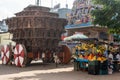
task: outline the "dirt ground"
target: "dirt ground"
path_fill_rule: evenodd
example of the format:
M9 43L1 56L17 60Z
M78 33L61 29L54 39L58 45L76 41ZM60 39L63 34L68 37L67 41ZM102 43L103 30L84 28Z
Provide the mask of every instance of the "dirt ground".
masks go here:
M29 67L21 68L17 67L14 65L2 65L0 60L0 80L120 80L120 72L113 73L112 75L91 75L86 72L80 71L74 71L73 68L73 64L63 65L58 65L57 69L55 66L55 64L48 64L44 65L40 64L41 63L35 64L35 63L30 65Z

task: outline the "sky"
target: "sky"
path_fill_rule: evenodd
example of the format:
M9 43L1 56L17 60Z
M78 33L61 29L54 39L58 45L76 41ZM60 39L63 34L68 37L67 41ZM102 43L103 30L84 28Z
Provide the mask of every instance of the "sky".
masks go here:
M26 7L29 5L35 5L35 0L0 0L0 20L14 16L16 16L14 14L21 11ZM67 1L68 7L68 8L72 8L73 2L75 0L41 0L41 6L49 7L53 6L52 7L57 4L60 3L60 7L62 8L66 8L65 7ZM53 2L52 4L50 3Z

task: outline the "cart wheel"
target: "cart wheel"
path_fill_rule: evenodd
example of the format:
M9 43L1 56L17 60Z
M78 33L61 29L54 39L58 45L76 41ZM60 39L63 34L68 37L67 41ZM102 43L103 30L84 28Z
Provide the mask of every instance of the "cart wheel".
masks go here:
M1 50L1 54L2 64L8 64L10 61L10 47L8 45L4 45Z
M26 50L24 46L25 45L19 44L18 43L15 47L14 52L14 57L15 65L19 67L24 67L26 64Z

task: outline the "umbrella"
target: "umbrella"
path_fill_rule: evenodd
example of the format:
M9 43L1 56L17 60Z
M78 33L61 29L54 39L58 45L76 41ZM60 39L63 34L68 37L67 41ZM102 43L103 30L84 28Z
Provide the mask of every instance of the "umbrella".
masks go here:
M64 41L68 41L72 40L70 36L65 38L64 37Z
M75 34L71 36L70 37L70 38L75 39L81 39L88 38L86 35L82 34Z
M64 38L64 41L67 41L75 39L83 39L88 38L86 35L82 34L74 34L74 35Z

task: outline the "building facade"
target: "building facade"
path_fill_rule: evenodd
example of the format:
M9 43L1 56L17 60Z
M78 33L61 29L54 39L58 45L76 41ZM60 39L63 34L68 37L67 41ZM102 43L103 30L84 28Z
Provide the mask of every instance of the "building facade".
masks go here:
M71 12L71 9L65 8L62 8L58 9L57 13L59 14L59 18L63 18L67 19Z
M14 47L15 43L15 42L11 40L13 36L13 35L8 32L3 32L1 33L0 34L0 46L12 44L10 45L13 45Z
M5 20L1 21L0 22L0 32L7 32L8 30L8 26L6 24Z

